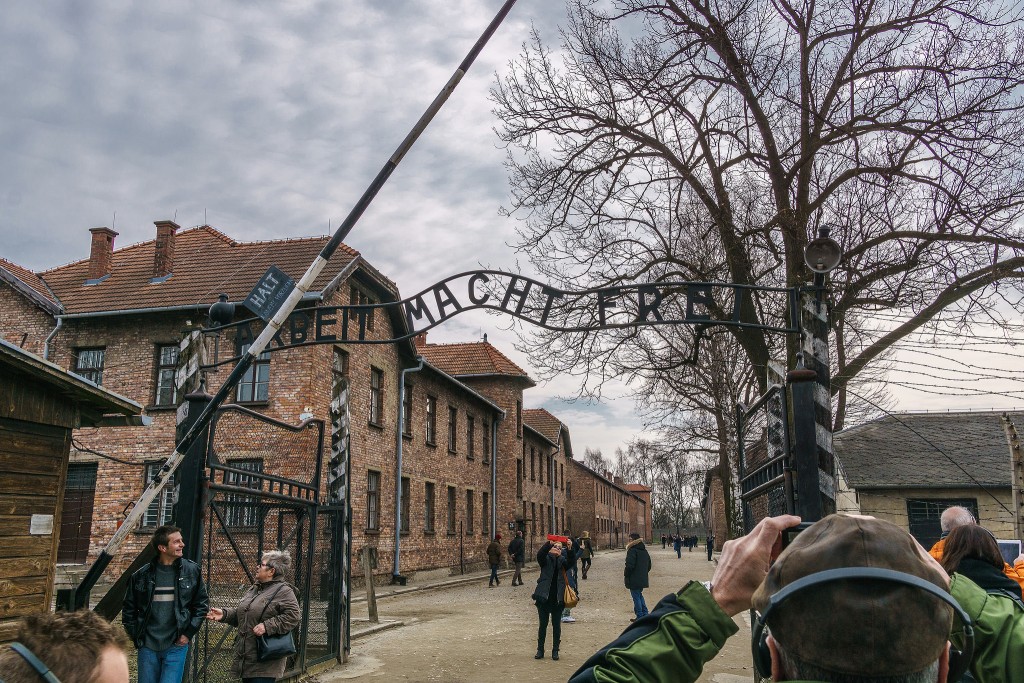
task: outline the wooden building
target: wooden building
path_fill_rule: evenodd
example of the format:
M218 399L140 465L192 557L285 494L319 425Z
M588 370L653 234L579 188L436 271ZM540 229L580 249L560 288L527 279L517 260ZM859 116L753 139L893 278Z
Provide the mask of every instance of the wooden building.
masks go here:
M100 428L141 422L142 405L104 389L0 338L0 641L11 641L21 617L49 610L53 597L54 575L60 538L63 528L77 523L78 510L66 510L64 504L72 430L84 426Z

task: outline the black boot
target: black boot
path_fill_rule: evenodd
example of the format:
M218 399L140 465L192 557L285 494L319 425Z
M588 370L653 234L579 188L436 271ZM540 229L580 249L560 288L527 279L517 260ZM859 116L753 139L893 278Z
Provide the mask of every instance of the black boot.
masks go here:
M539 646L534 658L537 659L543 659L544 657L544 653L543 646Z
M554 649L552 650L551 659L554 660L559 660L559 653L558 649Z

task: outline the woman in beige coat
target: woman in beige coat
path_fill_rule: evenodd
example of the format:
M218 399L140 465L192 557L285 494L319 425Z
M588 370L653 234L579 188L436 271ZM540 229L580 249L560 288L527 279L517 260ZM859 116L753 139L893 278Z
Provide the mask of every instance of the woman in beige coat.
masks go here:
M223 622L238 628L238 634L236 638L232 673L241 678L244 683L270 683L283 676L287 663L287 657L261 662L257 658L257 639L264 634L279 635L293 630L300 623L301 613L293 588L284 580L292 563L288 551L271 551L264 554L256 572L256 582L243 596L234 608L210 608L206 619Z

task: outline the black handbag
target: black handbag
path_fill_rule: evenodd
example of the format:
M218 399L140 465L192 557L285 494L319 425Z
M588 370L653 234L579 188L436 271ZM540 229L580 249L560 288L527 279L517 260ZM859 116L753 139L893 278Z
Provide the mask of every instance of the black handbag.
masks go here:
M257 661L262 662L275 660L294 655L297 651L291 631L277 635L265 634L257 638ZM266 602L260 616L259 623L263 622L263 616L267 607L285 584L281 584Z

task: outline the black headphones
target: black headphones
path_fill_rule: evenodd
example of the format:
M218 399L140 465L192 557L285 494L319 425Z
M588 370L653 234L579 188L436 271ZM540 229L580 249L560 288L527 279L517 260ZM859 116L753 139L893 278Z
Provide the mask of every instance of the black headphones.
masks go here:
M951 606L962 623L964 635L964 646L962 651L950 650L948 681L958 681L967 670L972 660L974 648L974 631L971 618L952 596L932 583L913 575L886 569L863 567L853 567L827 570L808 575L790 584L771 596L763 613L758 615L752 633L752 651L754 668L762 678L771 678L771 656L767 641L766 622L773 610L795 593L811 587L842 580L858 579L883 581L901 584L921 589Z
M40 660L34 653L20 642L12 642L9 646L15 652L25 659L26 661L42 679L50 683L60 683L60 681L47 665Z

